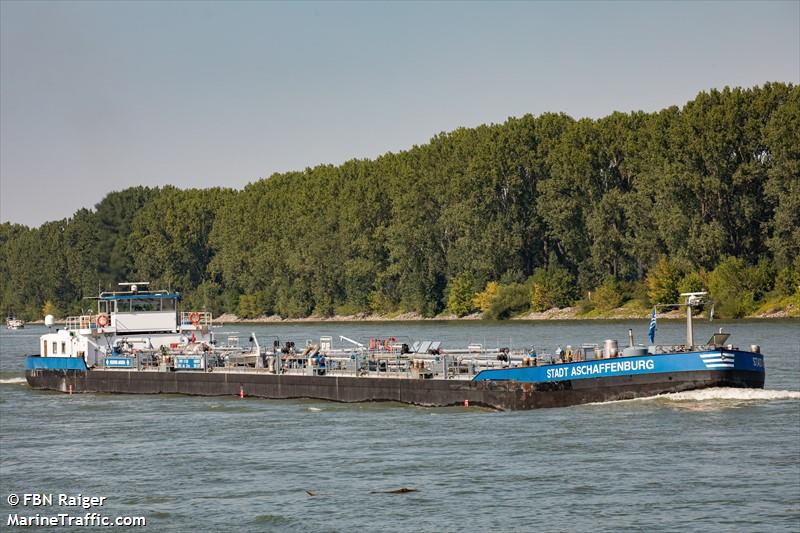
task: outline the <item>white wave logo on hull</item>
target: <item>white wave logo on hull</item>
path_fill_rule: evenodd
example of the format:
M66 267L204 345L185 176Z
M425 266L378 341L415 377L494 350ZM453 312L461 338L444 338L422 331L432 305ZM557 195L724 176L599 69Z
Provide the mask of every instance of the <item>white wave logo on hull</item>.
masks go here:
M711 354L701 354L700 356L705 366L710 369L727 368L734 368L734 356L721 353L713 353Z

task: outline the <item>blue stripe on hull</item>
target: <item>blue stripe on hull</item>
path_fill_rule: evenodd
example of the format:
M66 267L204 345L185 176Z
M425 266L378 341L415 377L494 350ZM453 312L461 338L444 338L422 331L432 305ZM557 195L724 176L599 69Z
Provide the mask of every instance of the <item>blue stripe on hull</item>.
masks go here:
M77 357L50 357L28 356L26 360L26 370L46 369L71 370L87 371L83 358Z
M569 380L642 374L706 370L738 370L765 373L763 356L757 353L734 350L709 351L613 358L535 367L521 367L502 369L483 370L474 377L475 381L555 382Z

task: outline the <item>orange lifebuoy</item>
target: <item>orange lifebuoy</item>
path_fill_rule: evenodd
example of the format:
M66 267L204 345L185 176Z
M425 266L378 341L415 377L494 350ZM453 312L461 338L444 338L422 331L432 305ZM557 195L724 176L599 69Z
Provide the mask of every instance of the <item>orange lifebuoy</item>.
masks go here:
M192 324L195 325L199 324L200 320L200 316L199 312L194 312L190 313L189 318Z
M102 328L108 326L110 322L108 315L102 314L101 314L97 316L96 321L96 325L100 328Z
M397 339L393 337L388 337L384 342L384 348L388 351L392 351L397 341Z

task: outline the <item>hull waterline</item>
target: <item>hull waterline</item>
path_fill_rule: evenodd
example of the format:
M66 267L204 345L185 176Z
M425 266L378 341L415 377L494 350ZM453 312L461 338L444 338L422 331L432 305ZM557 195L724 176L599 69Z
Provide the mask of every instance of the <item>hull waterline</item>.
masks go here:
M204 396L243 396L270 399L292 399L305 398L341 402L396 402L431 407L469 404L501 410L520 410L568 406L596 402L605 402L713 387L764 388L764 373L736 369L669 372L544 382L445 380L282 375L248 372L214 372L202 373L180 372L153 372L110 370L34 369L26 371L27 382L32 388L72 393L173 394Z

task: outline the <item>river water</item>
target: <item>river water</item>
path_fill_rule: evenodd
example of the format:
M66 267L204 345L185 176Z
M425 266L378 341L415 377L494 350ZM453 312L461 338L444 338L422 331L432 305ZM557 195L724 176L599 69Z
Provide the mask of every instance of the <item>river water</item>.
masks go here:
M37 529L8 527L9 515L86 514L82 508L10 506L8 495L29 493L76 494L108 497L103 506L90 509L106 516L145 516L149 531L612 531L800 531L800 321L696 322L695 339L704 340L720 325L733 332L730 341L742 347L761 344L767 370L766 390L712 389L638 400L522 412L495 412L473 408L424 408L395 404L337 404L318 401L121 395L70 395L30 390L24 382L24 355L36 352L43 326L0 332L0 529L8 531ZM477 342L490 346L550 346L618 339L623 346L630 326L641 342L649 325L642 321L567 321L563 322L518 322L308 323L226 327L216 330L220 337L237 330L244 339L252 331L266 344L272 335L299 343L325 335L362 339L392 337L442 341L445 347ZM663 344L683 344L686 326L680 321L660 321L656 341ZM401 494L385 493L403 487L417 490Z

